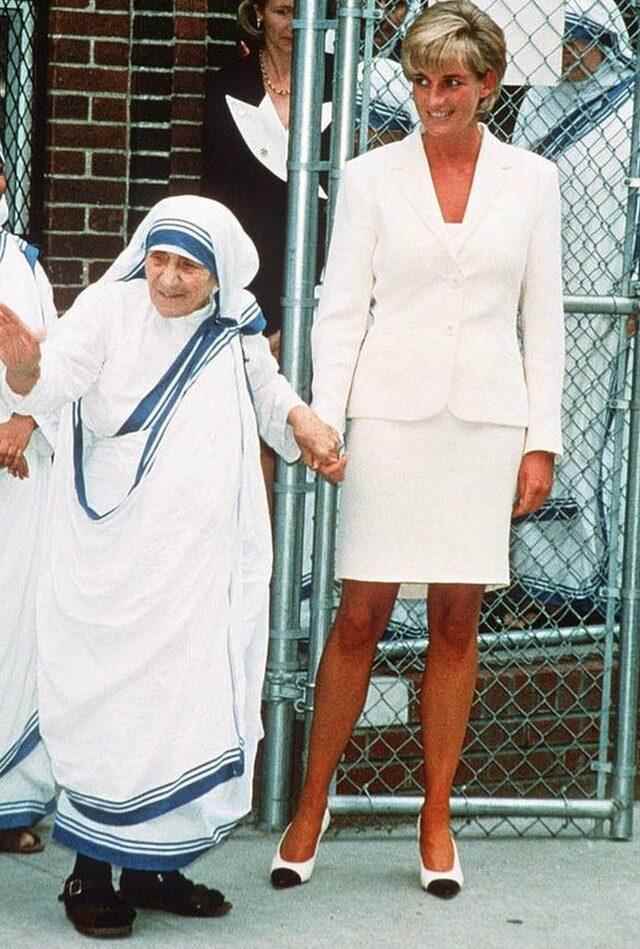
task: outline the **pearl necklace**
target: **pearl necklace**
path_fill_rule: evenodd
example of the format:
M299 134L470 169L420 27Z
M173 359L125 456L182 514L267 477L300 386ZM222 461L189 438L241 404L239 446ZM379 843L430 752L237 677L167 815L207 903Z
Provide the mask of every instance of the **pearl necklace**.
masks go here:
M273 93L280 96L290 96L290 89L282 88L278 88L273 85L268 76L266 66L264 59L264 50L259 50L259 61L260 69L265 86Z

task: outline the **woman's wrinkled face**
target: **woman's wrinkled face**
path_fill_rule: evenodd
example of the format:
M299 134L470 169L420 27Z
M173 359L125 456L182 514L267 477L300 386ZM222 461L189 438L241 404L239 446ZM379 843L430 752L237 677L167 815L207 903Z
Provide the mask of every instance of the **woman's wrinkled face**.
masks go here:
M591 77L600 66L604 58L604 54L594 43L579 39L571 39L564 43L562 51L562 79L574 82L582 82Z
M452 63L441 71L423 71L413 80L413 92L415 104L425 132L430 135L439 136L458 136L476 124L478 107L481 100L496 88L496 75L490 70L481 78L460 63Z
M177 318L186 316L203 307L208 301L212 293L218 286L211 272L202 265L181 255L161 250L152 250L145 259L145 272L151 300L160 315L166 318Z
M294 10L293 3L288 0L267 0L262 10L258 10L259 15L263 17L263 26L266 45L281 52L290 54L292 49L293 37L292 23Z

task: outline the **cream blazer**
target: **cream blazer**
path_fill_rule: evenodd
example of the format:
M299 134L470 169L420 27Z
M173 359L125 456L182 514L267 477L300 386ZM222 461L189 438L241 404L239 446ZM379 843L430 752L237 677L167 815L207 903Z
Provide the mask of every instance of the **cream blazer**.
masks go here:
M312 335L314 410L339 431L344 431L346 418L427 419L446 409L461 420L526 427L525 450L562 451L560 412L564 361L564 337L561 274L560 201L556 168L551 162L522 149L503 144L485 128L462 231L454 242L443 221L419 132L347 162L341 182L329 255Z

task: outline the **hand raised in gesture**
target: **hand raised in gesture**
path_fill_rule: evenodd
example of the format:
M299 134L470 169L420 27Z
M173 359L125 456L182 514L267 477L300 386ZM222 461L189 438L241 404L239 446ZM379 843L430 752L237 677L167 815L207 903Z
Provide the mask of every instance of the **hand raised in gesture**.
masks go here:
M28 394L38 380L41 353L40 342L42 335L31 331L10 308L0 303L0 359L7 367L7 383L16 394L23 395Z

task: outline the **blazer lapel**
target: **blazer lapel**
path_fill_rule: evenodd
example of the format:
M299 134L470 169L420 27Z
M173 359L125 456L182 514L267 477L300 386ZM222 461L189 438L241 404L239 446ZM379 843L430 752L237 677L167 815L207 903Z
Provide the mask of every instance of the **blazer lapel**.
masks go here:
M507 148L484 126L483 137L465 214L461 241L459 245L459 251L465 245L479 225L492 213L505 191L509 186L509 173L514 161L512 149Z
M405 199L424 224L441 242L444 238L441 212L433 184L422 142L419 126L400 143L394 170L398 178L399 187Z
M494 208L508 180L508 174L513 162L511 150L503 147L501 142L484 126L482 141L465 215L461 241L449 242L447 227L443 220L423 146L419 128L405 138L401 144L402 151L398 150L394 171L399 177L399 186L404 198L428 229L447 249L455 260L478 226Z

